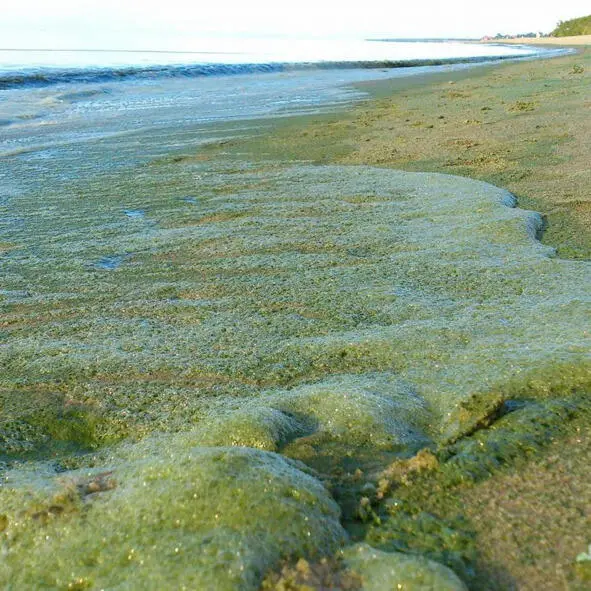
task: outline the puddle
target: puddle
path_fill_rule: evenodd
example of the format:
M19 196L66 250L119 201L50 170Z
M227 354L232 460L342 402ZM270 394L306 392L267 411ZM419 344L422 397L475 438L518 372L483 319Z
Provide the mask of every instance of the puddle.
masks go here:
M118 268L124 261L124 257L120 255L114 255L108 256L102 258L97 262L93 265L97 268L109 270L113 270Z
M11 300L18 300L26 298L31 297L31 292L24 290L12 290L0 289L0 297L4 297Z
M130 218L135 219L144 218L145 214L144 210L136 209L130 209L128 210L124 210L125 215Z
M193 204L197 204L198 201L196 197L188 196L184 196L186 197L182 197L181 200L187 203Z

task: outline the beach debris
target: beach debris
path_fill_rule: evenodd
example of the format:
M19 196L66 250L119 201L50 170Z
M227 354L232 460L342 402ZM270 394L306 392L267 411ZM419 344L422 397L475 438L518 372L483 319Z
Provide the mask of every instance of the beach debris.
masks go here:
M113 476L113 471L105 471L84 478L76 479L63 479L62 484L63 488L50 499L46 507L41 508L30 514L31 518L43 525L48 523L54 519L80 510L80 501L86 501L91 499L98 493L109 491L117 487L117 482ZM6 516L0 516L0 532L8 527L9 521Z
M378 500L383 499L397 484L409 484L412 476L422 472L436 470L439 466L439 460L431 450L426 448L421 450L414 456L408 459L395 460L382 472L378 481L376 496Z
M83 497L101 492L112 490L117 487L117 482L113 477L113 472L111 471L98 473L88 480L84 480L77 483L77 489L80 495Z
M51 505L49 508L35 512L31 516L33 520L38 521L44 524L48 522L51 518L56 517L62 515L64 511L64 507L60 505Z
M533 101L524 101L518 100L510 106L508 108L509 111L516 112L526 112L533 111L537 107L537 103Z
M357 574L349 569L340 561L326 557L314 563L301 558L294 564L284 564L279 572L268 573L261 587L261 591L285 591L298 589L304 591L331 589L338 589L344 591L352 591L362 589L362 580Z
M372 506L372 499L365 496L360 499L357 509L357 516L362 522L366 523L370 522L377 526L381 525L381 520L379 516Z

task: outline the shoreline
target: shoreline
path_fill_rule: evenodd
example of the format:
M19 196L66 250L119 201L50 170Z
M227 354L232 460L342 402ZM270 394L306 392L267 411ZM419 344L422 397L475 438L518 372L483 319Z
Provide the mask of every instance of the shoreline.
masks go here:
M509 190L517 196L520 206L538 211L551 223L543 242L557 246L560 256L567 258L591 259L590 233L584 225L588 200L581 169L584 165L585 132L576 128L579 121L570 123L568 132L549 118L560 111L561 95L573 97L581 125L586 126L586 101L581 90L561 88L563 84L586 84L591 52L582 47L575 54L507 63L485 64L472 68L427 73L413 76L358 83L353 85L369 93L369 97L345 109L323 114L297 115L282 121L269 121L270 149L277 147L279 160L298 160L320 163L369 164L411 171L443 172L486 181ZM548 172L539 158L545 158L545 163L554 166L559 174L565 196L558 207L553 203L544 179L535 184L534 171ZM575 158L575 178L568 179L551 151L568 151L568 158ZM542 81L545 63L557 73L551 88ZM257 138L244 140L244 149L251 151L255 160L259 159ZM495 91L479 98L477 90L480 84L488 85ZM522 79L537 70L538 81L535 86ZM584 218L579 219L574 213L581 198ZM485 136L490 131L496 132L488 150ZM455 110L453 121L445 117L446 107ZM547 106L535 98L545 93L549 99ZM431 100L422 100L430 91L439 93ZM408 150L410 141L418 142L418 150ZM570 148L571 134L577 143L577 149ZM548 180L559 189L558 179ZM562 113L565 122L570 121L570 115ZM519 129L513 129L508 122L517 123ZM303 126L305 135L295 133ZM353 134L364 133L361 141ZM224 155L231 155L232 150L224 149ZM490 85L486 78L492 78L496 84ZM214 143L209 149L215 154Z
M44 88L67 84L84 83L104 83L115 82L126 79L133 81L179 78L207 78L211 76L229 76L252 75L272 73L315 73L323 71L356 70L397 70L401 72L411 68L434 68L442 66L459 67L474 65L494 64L506 61L533 59L545 59L542 55L533 54L524 56L504 55L442 58L426 58L391 60L340 60L280 62L282 61L258 62L176 64L122 65L105 68L101 66L47 67L42 71L26 67L21 70L0 72L0 90L31 89Z
M584 515L591 502L586 466L590 445L588 335L584 327L590 234L585 222L589 204L588 84L591 56L586 52L555 59L510 63L373 84L373 98L332 113L263 120L259 135L227 139L99 178L74 180L58 192L14 197L17 214L37 225L25 242L3 242L9 268L4 328L14 341L3 383L11 417L3 417L13 489L3 490L0 526L21 577L47 576L47 586L82 588L128 576L129 561L143 565L133 574L152 585L194 577L225 589L253 588L266 572L265 590L295 583L317 585L321 579L359 589L358 572L378 586L396 565L411 577L427 573L449 589L543 588L543 584L587 581L574 560L586 547ZM524 204L548 217L545 247L530 234L540 215L508 206L507 188ZM232 562L187 569L182 554L202 559L204 546L220 557L232 549ZM36 477L24 502L20 495L31 474ZM115 254L122 255L116 266L100 265ZM25 290L27 278L34 278L36 294Z

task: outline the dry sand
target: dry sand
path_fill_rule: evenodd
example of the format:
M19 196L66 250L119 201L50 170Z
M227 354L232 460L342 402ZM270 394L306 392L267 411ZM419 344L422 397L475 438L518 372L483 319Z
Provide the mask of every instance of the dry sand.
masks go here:
M591 45L591 35L580 35L578 36L556 37L526 38L522 38L506 39L486 41L486 43L504 43L517 44L540 45L560 45L564 46L583 45Z

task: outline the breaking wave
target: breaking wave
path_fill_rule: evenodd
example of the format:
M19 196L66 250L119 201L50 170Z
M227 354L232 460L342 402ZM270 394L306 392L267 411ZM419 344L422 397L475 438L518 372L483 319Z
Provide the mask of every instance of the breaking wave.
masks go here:
M485 56L425 59L396 60L334 61L302 62L236 63L231 64L209 63L174 65L160 65L99 68L29 68L18 71L0 72L0 89L7 89L23 87L42 87L60 84L81 83L102 83L128 79L143 80L158 78L190 78L210 76L224 76L246 74L319 69L377 69L443 65L461 63L475 63L505 59L515 59L516 55L492 55Z

